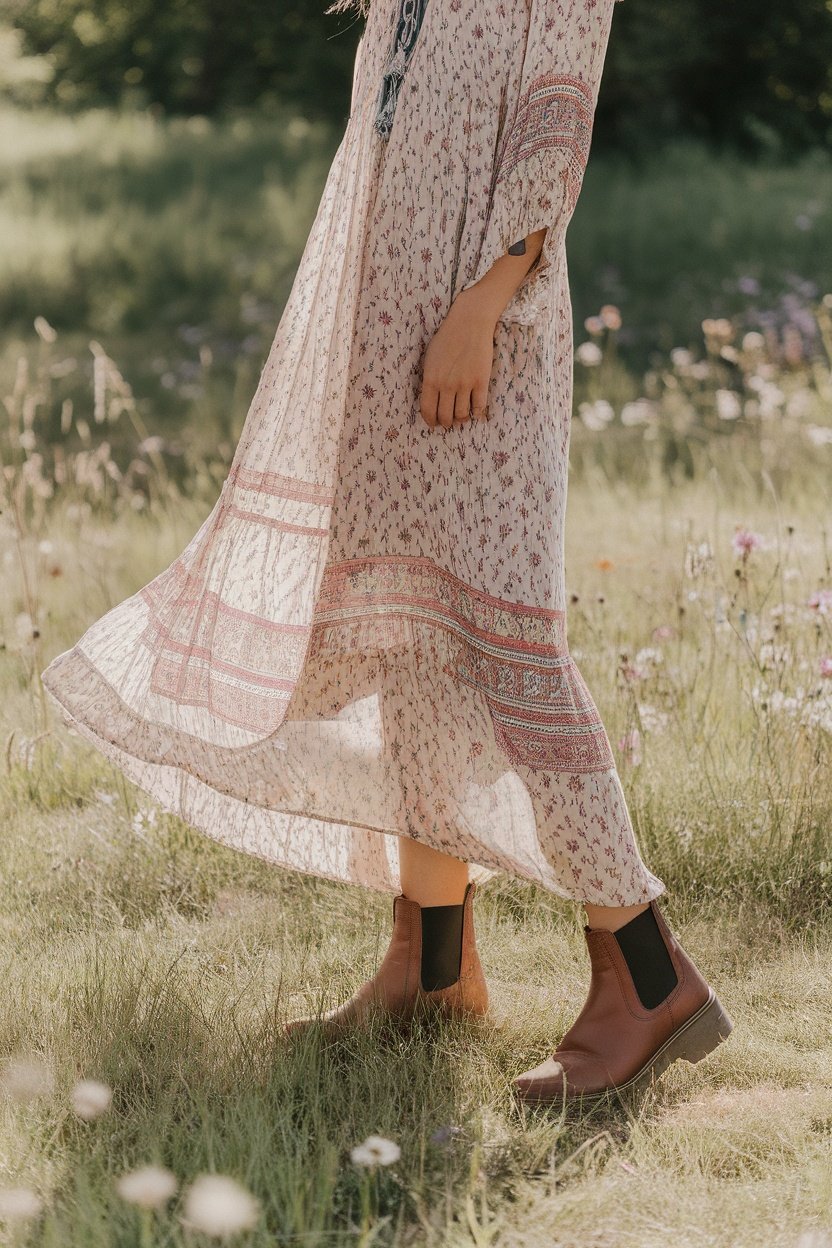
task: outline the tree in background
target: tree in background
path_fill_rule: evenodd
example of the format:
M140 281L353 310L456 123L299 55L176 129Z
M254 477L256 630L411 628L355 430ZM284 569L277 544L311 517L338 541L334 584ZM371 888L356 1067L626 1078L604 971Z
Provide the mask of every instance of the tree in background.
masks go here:
M794 0L788 5L775 0L691 0L683 6L664 0L626 0L616 10L598 111L598 131L606 144L634 152L679 133L693 135L719 146L731 146L750 153L764 149L789 154L832 142L832 6L828 0Z
M224 0L0 0L0 19L20 32L25 52L47 57L51 71L41 98L67 107L134 102L173 112L210 114L229 106L268 106L286 101L308 115L343 123L347 114L354 51L364 22L353 13L326 14L323 0L239 0L232 6ZM598 144L637 154L678 134L689 134L748 152L769 150L789 155L832 138L832 7L829 0L690 0L683 6L664 0L627 0L617 8L601 94L596 132Z
M327 15L316 0L280 0L270 5L258 0L167 0L162 5L156 0L0 0L0 18L21 33L25 53L46 56L53 71L41 94L44 101L68 107L130 103L155 106L167 112L210 115L227 106L261 106L288 101L310 116L346 120L354 52L364 23L350 15Z

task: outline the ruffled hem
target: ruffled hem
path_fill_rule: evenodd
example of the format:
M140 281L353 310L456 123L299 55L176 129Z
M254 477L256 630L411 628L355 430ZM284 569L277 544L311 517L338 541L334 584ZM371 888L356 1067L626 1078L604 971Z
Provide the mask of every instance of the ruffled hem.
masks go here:
M231 750L142 717L120 697L79 644L57 656L42 674L43 685L66 725L91 743L163 808L222 843L282 867L390 893L400 892L398 837L404 835L469 862L472 878L483 882L499 871L526 879L564 898L602 905L635 904L659 895L665 886L647 871L637 852L616 770L556 774L508 764L481 692L467 686L426 682L424 649L396 640L395 629L387 631L388 648L349 655L321 651L297 689L282 728L267 739ZM429 744L439 725L444 725L440 747ZM439 653L434 664L440 672L447 669ZM467 725L464 735L452 728L455 721Z

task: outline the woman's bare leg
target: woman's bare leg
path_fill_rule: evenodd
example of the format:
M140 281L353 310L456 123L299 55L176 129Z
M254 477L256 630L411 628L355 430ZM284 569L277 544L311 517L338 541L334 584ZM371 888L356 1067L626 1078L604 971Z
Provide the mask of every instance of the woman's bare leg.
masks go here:
M403 895L423 907L457 905L463 902L469 878L468 863L441 852L405 836L399 836L401 886Z
M612 932L617 930L648 908L648 903L644 903L626 907L604 907L585 904L588 926L594 929L601 929Z

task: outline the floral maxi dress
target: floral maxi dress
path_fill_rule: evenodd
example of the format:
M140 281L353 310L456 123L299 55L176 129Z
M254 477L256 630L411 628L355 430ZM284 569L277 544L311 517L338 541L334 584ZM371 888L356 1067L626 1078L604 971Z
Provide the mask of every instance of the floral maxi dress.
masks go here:
M567 645L564 576L564 519L572 396L572 319L563 239L582 184L614 0L428 0L406 58L395 38L415 0L373 0L356 56L350 114L220 497L181 554L151 582L102 616L41 675L63 718L167 810L230 846L294 869L395 893L400 890L399 836L407 836L468 861L475 880L503 870L566 897L601 905L638 904L662 893L663 885L641 861L606 730ZM488 420L445 430L428 428L418 411L423 352L457 294L480 279L511 245L545 225L545 248L496 324Z

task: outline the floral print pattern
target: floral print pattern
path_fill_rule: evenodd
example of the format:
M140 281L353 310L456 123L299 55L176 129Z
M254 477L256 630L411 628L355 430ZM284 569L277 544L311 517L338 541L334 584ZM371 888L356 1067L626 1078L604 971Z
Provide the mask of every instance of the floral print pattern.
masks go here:
M168 568L98 620L43 672L43 683L66 721L166 808L228 845L284 866L395 893L400 890L398 837L408 836L469 861L474 880L506 870L566 897L601 905L635 905L663 892L640 856L607 733L567 643L564 532L572 395L572 327L564 235L580 191L614 0L430 0L411 51L387 136L373 124L398 10L392 0L374 0L356 57L349 122L331 167L301 262L220 496L196 534ZM418 406L423 352L459 291L473 285L512 244L546 225L545 248L496 323L488 419L446 431L425 425Z

